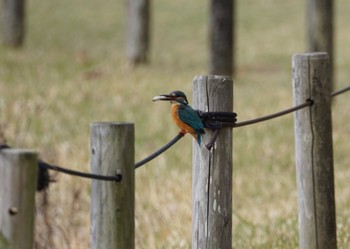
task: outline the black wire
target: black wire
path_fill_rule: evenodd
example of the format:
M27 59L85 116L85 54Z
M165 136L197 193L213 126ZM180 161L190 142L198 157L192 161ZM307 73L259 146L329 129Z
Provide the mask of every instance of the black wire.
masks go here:
M346 92L350 90L350 86L346 86L348 87L345 87L342 89L335 91L331 93L331 97L333 97Z
M285 110L280 112L269 115L262 117L246 121L235 123L237 124L232 125L233 128L250 125L253 124L261 122L278 117L282 116L287 114L312 105L313 103L313 101L312 100L308 100L303 104L299 105ZM331 93L331 97L334 97L343 93L350 91L350 86L348 86L344 88L333 92Z
M119 174L115 176L107 176L81 172L65 168L55 165L51 165L47 163L43 162L44 167L48 169L53 170L67 174L81 177L99 180L112 181L116 181L118 182L122 180L122 175ZM224 126L230 126L234 128L245 126L265 121L271 119L279 117L309 106L313 104L313 100L308 100L304 103L299 105L279 112L262 117L233 124L228 124L224 122ZM175 144L178 140L182 138L185 134L180 131L174 138L165 145L155 152L149 156L138 162L134 164L135 169L140 167L158 156ZM331 93L332 97L336 96L345 92L350 91L350 86L344 88ZM0 150L9 147L6 145L1 145ZM225 113L228 115L233 115L229 113ZM233 113L235 116L237 114Z
M165 145L155 152L149 156L140 161L136 163L135 164L135 169L138 168L143 165L155 158L164 152L177 142L178 140L182 138L185 134L181 132L179 132L176 137L175 137Z
M120 182L122 179L122 175L118 174L115 176L108 176L89 173L82 172L69 169L61 167L56 165L52 165L42 161L39 162L41 162L40 167L52 170L71 175L87 178L91 179L109 181L113 181ZM164 152L177 142L180 139L186 134L179 132L174 138L165 145L155 152L149 156L138 162L134 164L135 168L135 169L140 167L158 156ZM6 145L0 145L0 150L4 149L9 147Z
M65 168L55 165L51 165L47 163L44 164L45 168L67 174L86 178L99 180L110 181L114 181L118 182L122 180L122 175L111 176L107 176L88 173L81 172ZM164 152L177 142L180 139L184 136L184 133L179 132L176 137L175 137L165 145L151 155L136 163L135 164L135 169L140 167L158 156Z
M254 119L241 122L238 122L231 127L234 128L235 128L249 125L261 122L278 117L285 115L289 113L294 112L300 109L304 108L313 104L313 102L312 100L308 100L304 103L299 105L282 111L272 114L262 117Z
M107 176L81 172L65 168L55 165L51 165L46 163L45 167L51 170L53 170L67 174L81 177L99 180L111 181L115 181L118 182L122 180L122 175L118 174L115 176Z
M76 171L58 166L56 165L52 165L45 163L45 167L51 170L53 170L67 174L92 179L108 181L114 181L118 182L122 180L122 175L110 176L99 175L95 174L87 173ZM184 133L179 132L174 138L165 145L155 152L142 160L134 164L135 168L135 169L140 167L158 156L164 152L177 142L180 139L184 136Z

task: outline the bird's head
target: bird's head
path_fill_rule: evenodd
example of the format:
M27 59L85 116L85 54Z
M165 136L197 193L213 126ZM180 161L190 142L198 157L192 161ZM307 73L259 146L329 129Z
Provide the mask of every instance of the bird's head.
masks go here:
M160 101L158 100L166 101L170 101L171 103L178 104L183 104L187 105L188 103L186 95L181 91L175 90L177 91L174 91L169 94L164 94L153 97L152 101Z

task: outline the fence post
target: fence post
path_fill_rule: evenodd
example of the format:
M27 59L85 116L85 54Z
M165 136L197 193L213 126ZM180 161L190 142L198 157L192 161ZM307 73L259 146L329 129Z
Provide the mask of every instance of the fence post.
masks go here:
M201 248L232 248L232 141L231 128L225 128L220 130L216 142L210 152L204 145L200 147L194 140L193 145L193 170L192 189L193 193L192 202L193 207L192 230L192 249ZM231 78L227 76L195 76L193 83L193 99L194 107L203 111L232 111L233 107L233 83ZM207 130L204 139L204 143L213 135L213 131Z
M32 249L34 245L34 225L35 221L34 217L35 205L35 195L37 180L37 172L38 168L37 163L37 155L34 151L21 149L4 149L0 151L0 237L0 249Z
M294 113L294 123L296 154L296 164L298 195L299 221L299 243L301 249L333 249L337 247L336 236L335 202L334 191L333 155L332 142L331 98L330 93L329 75L330 67L328 53L308 53L294 55L292 59L293 75L293 84L294 104L298 105L303 103L310 98L314 104L309 108L305 108Z
M2 23L3 33L3 43L10 46L17 47L21 46L23 42L24 38L25 24L25 0L3 0L2 18L3 24Z
M333 67L334 61L333 44L334 38L333 40L334 31L333 33L334 5L333 0L306 0L307 24L307 42L308 52L327 52L330 58L330 71L329 69L330 79L329 83L332 91L334 88L334 80Z
M235 11L236 7L235 0L220 0L222 1L210 0L210 18L209 22L210 42L210 49L209 72L212 74L222 74L231 76L234 72L234 61L235 24L234 19Z
M134 217L135 186L134 175L134 125L129 123L91 123L91 169L94 174L113 175L120 174L122 178L121 182L116 182L92 180L91 193L91 231L92 235L91 248L95 249L99 248L131 249L135 248L135 241L134 236L135 232Z
M148 60L150 37L150 0L127 0L127 17L126 40L126 45L127 59L134 65L142 63L146 63Z

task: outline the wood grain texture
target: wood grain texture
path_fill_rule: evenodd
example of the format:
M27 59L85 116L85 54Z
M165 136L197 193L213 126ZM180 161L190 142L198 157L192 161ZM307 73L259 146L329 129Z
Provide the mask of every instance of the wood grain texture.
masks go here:
M135 236L134 213L135 194L134 165L134 128L133 124L119 123L93 123L91 126L91 169L94 174L111 175L121 174L122 178L121 182L109 182L92 180L91 193L91 229L92 235L91 248L95 249L99 248L103 248L107 249L112 248L120 249L129 248L135 248Z
M313 100L314 104L309 108L305 108L296 112L294 116L297 182L298 188L299 228L300 249L311 249L315 248L320 249L331 249L336 248L336 232L335 209L334 184L333 161L332 134L331 105L329 78L329 59L326 53L295 54L292 59L293 67L293 84L294 104L297 105L304 103L307 99Z
M15 149L5 149L0 151L0 239L0 249L31 249L34 245L35 201L35 195L37 180L37 173L38 169L37 162L37 153L31 150Z
M193 185L192 189L193 193L192 202L193 207L192 230L192 248L198 248L202 249L211 248L232 248L232 132L231 128L225 128L220 130L219 134L212 150L208 151L204 145L200 146L195 142L193 142ZM232 111L233 107L233 83L231 78L227 76L195 76L193 84L194 91L193 96L194 108L204 111ZM206 133L203 137L204 143L208 141L214 132L206 129Z

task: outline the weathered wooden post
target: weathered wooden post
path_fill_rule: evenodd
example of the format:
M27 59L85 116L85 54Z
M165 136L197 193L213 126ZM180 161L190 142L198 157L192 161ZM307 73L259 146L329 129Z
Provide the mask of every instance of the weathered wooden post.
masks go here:
M297 185L298 189L299 227L299 240L301 249L333 249L337 248L336 235L335 202L334 189L333 157L332 142L331 98L330 94L329 75L330 68L329 65L329 56L325 53L308 53L294 55L292 60L293 72L293 82L294 102L295 106L301 104L310 99L314 102L312 106L295 112L294 117L296 156Z
M133 64L138 64L147 62L148 58L148 54L150 39L150 0L127 0L127 7L128 8L127 15L126 38L126 45L127 59Z
M3 38L3 44L10 46L17 47L22 45L24 39L25 27L25 0L3 0L2 18Z
M200 146L194 141L193 144L193 184L192 189L193 193L192 202L193 207L192 230L192 249L198 248L202 249L209 248L232 248L232 133L231 128L224 128L220 130L213 148L209 151L204 145ZM204 111L225 111L232 112L233 108L233 83L231 77L225 76L195 76L193 84L193 102L195 108ZM213 136L213 132L207 129L205 134L203 143L207 142L209 138Z
M111 175L121 175L122 178L120 182L116 182L92 180L91 193L91 229L92 235L91 248L96 249L107 249L111 248L120 249L128 248L132 249L135 248L134 203L135 199L134 164L134 125L127 123L93 123L91 126L91 169L94 174Z
M306 0L307 20L307 42L308 52L327 52L330 58L330 70L329 68L330 79L329 83L332 91L334 88L333 81L334 77L333 70L333 63L334 59L333 46L334 36L333 27L333 21L334 17L333 10L333 0Z
M35 205L35 195L37 180L37 173L38 169L37 162L37 155L34 151L21 149L4 149L0 151L0 249L32 249L34 245L34 225L35 221L34 217Z

